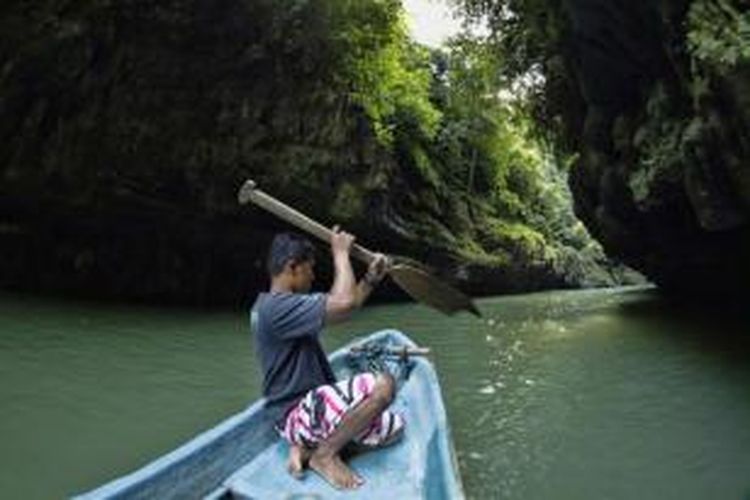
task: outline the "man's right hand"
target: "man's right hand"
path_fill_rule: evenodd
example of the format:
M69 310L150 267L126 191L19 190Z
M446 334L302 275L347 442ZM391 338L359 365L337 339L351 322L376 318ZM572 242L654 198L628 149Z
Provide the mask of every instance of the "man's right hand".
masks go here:
M355 238L354 236L344 231L340 231L340 226L336 225L332 227L333 233L331 240L331 250L334 256L337 255L348 255L354 242Z

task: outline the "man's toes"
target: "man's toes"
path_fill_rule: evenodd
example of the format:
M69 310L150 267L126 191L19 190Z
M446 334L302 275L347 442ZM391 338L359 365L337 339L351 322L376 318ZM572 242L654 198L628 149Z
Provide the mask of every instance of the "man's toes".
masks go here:
M348 488L351 490L356 489L359 485L359 483L353 473L348 479L347 484L348 482Z
M354 486L357 487L364 483L364 482L363 478L352 469L349 469L352 482L356 485Z
M347 480L349 489L355 489L362 485L364 481L360 476L353 471L354 470L349 469Z

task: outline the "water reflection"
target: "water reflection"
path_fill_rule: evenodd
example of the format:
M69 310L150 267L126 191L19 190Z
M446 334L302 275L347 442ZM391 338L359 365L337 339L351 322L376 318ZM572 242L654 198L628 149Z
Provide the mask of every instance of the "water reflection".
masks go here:
M721 492L721 496L738 498L750 488L750 426L740 422L750 422L750 374L746 363L748 351L747 315L739 314L717 321L715 312L684 311L679 305L664 302L650 290L632 289L541 294L485 300L480 304L488 320L483 323L455 322L450 335L435 333L433 323L421 325L412 317L410 326L417 336L431 343L439 355L438 362L467 491L472 498L706 498ZM721 324L721 335L716 338L717 324ZM732 371L733 360L742 360Z

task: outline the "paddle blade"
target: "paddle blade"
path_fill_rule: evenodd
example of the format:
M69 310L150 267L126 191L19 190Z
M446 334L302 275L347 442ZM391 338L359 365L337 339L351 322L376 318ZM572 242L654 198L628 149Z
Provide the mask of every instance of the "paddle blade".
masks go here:
M449 315L464 310L481 317L481 314L469 297L420 268L406 264L396 264L390 269L389 274L394 281L407 293L416 300Z

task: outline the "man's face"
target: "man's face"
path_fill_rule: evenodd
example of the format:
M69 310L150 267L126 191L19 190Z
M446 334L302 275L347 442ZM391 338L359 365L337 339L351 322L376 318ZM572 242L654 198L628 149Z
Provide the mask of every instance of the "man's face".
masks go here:
M293 289L297 292L305 293L309 291L315 278L314 269L315 261L313 260L290 264L289 268L292 275Z

